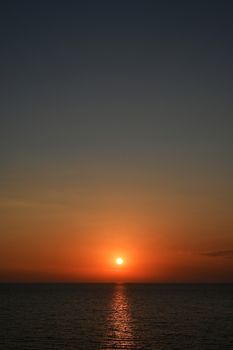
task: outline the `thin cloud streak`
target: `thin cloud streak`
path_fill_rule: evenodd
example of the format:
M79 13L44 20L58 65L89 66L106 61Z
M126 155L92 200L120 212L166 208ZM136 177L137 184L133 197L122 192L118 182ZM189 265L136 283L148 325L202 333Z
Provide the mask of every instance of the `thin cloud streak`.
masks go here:
M217 251L211 251L203 253L201 254L208 257L220 257L229 258L233 258L233 250L221 250Z

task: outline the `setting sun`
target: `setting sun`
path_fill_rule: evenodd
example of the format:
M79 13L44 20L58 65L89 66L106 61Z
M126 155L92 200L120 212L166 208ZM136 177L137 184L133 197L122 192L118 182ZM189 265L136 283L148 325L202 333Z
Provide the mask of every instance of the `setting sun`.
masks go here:
M119 256L116 260L116 264L118 265L122 265L124 262L124 260L120 257Z

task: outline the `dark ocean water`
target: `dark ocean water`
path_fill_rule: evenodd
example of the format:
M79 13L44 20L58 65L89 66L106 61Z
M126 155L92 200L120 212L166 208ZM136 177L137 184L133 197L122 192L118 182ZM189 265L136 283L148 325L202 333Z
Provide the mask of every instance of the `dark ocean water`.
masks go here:
M189 350L214 349L218 350L233 349L233 285L175 285L131 284L121 285L107 284L39 285L1 284L0 289L0 350L13 349L32 350L47 349L87 350L96 349L140 349L161 350L180 349Z

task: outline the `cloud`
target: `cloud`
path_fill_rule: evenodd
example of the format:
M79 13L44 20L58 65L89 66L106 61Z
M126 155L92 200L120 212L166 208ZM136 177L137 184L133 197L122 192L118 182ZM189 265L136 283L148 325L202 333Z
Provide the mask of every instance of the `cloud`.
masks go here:
M203 253L201 254L208 257L218 257L233 258L233 250L219 250L217 251L211 251Z
M11 199L5 198L7 199L0 199L0 207L11 208L17 208L33 206L31 205L35 203L33 203L30 201L23 200L17 199Z

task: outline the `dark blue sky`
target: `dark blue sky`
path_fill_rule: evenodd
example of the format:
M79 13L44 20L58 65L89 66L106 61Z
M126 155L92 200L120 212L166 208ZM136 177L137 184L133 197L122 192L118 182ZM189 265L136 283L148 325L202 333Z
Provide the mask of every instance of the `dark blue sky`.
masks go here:
M232 116L233 8L232 1L94 1L8 1L2 2L1 17L1 80L0 84L2 100L1 105L1 153L9 158L21 152L24 154L39 149L41 153L60 148L69 153L96 150L144 150L152 153L158 149L177 146L192 147L196 145L203 145L204 149L209 145L220 152L232 150L231 134L232 124Z

